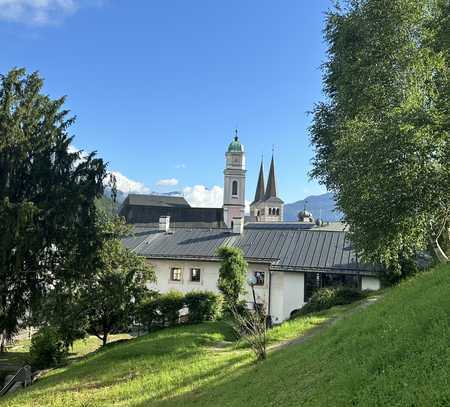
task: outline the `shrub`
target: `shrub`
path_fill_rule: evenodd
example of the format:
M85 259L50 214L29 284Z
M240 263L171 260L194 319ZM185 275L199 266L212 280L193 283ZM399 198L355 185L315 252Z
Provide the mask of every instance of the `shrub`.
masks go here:
M338 287L334 288L322 288L317 290L312 296L309 302L298 311L293 314L293 316L324 310L332 307L336 305L342 305L351 303L360 300L366 296L366 294L360 290L347 287Z
M220 316L222 307L222 297L212 292L206 291L199 291L197 292L193 292L187 293L184 299L184 303L187 307L189 311L189 322L194 323L215 320Z
M179 314L180 310L184 307L184 298L183 293L173 290L161 295L157 298L155 306L162 317L165 323L169 326L176 325L179 321Z
M60 365L66 361L67 355L67 349L64 344L56 329L52 327L47 326L42 328L36 333L33 336L31 340L30 355L33 367L41 369Z
M143 300L139 306L138 312L138 316L139 322L145 326L149 332L160 328L164 327L164 320L159 310L159 295L154 295Z
M366 295L366 293L360 290L354 288L346 287L339 287L335 292L335 300L334 305L343 305L351 303L363 299Z

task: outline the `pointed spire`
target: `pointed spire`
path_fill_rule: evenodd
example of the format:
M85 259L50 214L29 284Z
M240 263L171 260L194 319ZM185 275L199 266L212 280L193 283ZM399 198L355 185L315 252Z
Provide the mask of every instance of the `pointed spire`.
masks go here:
M275 172L274 165L274 158L272 154L272 156L271 163L267 185L265 193L265 200L266 200L272 197L277 197L276 186Z
M264 183L263 164L263 160L261 160L261 164L259 174L257 186L255 194L254 203L259 202L263 200L265 192L264 187Z

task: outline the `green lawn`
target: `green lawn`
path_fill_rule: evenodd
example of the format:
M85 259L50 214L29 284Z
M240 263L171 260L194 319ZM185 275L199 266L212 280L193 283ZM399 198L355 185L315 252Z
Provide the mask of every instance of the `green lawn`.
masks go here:
M46 377L28 390L1 400L5 406L144 406L148 405L187 406L406 406L449 406L450 400L450 266L442 266L434 271L417 276L386 292L376 304L361 310L345 314L347 307L333 309L315 316L292 321L270 332L270 341L291 339L298 333L305 333L332 316L346 316L330 327L318 331L317 335L304 343L293 345L271 352L266 362L255 364L249 350L234 346L220 349L219 344L231 340L232 335L228 326L222 323L210 323L165 330L115 345L73 363L67 367L51 371Z

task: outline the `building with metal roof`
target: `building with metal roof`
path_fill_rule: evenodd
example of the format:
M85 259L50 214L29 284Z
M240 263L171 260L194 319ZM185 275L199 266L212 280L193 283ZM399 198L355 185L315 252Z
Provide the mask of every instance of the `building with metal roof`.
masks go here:
M144 257L154 266L158 282L152 287L162 293L173 289L185 292L196 290L218 291L217 285L220 263L217 253L219 248L224 246L240 248L248 264L248 277L257 282L253 287L257 302L264 307L276 324L290 317L293 311L302 307L316 289L323 286L343 285L363 289L379 289L380 282L376 268L361 262L350 241L345 224L341 223L323 225L319 222L282 222L283 212L283 202L277 195L274 158L271 159L268 181L265 188L262 162L259 174L255 198L251 205L251 217L245 217L245 183L246 175L244 147L236 135L225 153L226 163L224 174L224 199L222 208L193 208L181 197L130 195L125 201L120 212L134 228L133 234L123 239L124 246ZM247 302L252 302L252 296L247 294Z
M249 266L249 274L257 274L263 282L256 289L260 303L265 304L275 323L285 320L295 310L301 308L317 285L321 285L324 278L334 284L343 284L362 289L379 289L379 281L377 269L360 261L351 244L346 231L322 228L309 224L266 224L257 223L245 225L242 234L234 233L228 229L170 229L170 225L166 228L160 229L136 226L132 235L124 239L125 246L136 253L148 259L155 267L158 280L155 288L163 292L174 289L186 292L192 290L206 290L217 291L217 281L219 273L220 261L217 255L218 248L225 246L236 247L241 249ZM192 281L191 274L195 268L196 281Z

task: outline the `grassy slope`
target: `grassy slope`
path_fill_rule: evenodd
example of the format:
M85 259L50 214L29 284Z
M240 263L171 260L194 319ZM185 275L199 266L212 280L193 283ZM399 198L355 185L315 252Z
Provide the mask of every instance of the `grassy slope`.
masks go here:
M291 346L272 353L267 361L254 365L249 351L235 347L216 349L217 343L230 337L225 326L215 323L172 329L142 337L97 353L66 368L53 371L43 380L28 390L2 401L8 406L55 405L85 406L98 405L143 406L147 405L286 406L362 405L443 406L450 405L450 265L412 279L389 291L380 302L364 310L352 314L305 343ZM325 318L327 314L317 319L295 321L271 333L273 339L288 339L297 332L304 332Z
M224 323L207 323L198 325L179 327L144 336L118 345L111 346L67 367L52 371L27 391L3 400L8 405L42 406L47 405L63 406L108 405L139 405L144 402L191 391L206 383L212 383L220 379L225 379L227 374L245 365L252 363L252 356L246 348L233 345L234 335L230 327ZM311 317L294 320L270 331L269 342L288 340L308 331L327 320L342 314L349 306L336 308Z

